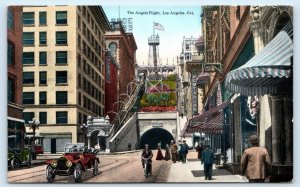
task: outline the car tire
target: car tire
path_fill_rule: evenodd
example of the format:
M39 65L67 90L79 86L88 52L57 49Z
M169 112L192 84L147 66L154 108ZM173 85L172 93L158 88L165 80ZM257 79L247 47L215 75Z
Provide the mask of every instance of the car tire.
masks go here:
M95 159L93 169L93 175L95 176L99 174L99 164L97 160L98 159Z
M74 169L74 176L75 182L79 182L78 183L82 181L82 169L80 164L79 163L77 164L76 165Z
M20 167L20 163L18 159L14 158L11 160L11 167L12 169L16 169Z
M48 181L48 182L52 183L55 178L55 174L53 172L54 168L53 170L53 167L49 164L46 169L46 177Z

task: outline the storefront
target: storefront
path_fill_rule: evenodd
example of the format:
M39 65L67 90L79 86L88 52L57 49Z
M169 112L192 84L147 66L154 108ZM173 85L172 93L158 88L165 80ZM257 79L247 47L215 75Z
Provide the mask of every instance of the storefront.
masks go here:
M266 105L259 105L265 107L260 107L258 115L259 118L269 115L271 119L271 126L267 128L260 122L258 123L257 133L259 134L260 138L266 140L263 142L272 142L270 147L267 148L270 153L272 160L272 180L276 181L291 180L293 173L293 159L292 155L293 151L293 124L292 120L293 114L293 102L292 104L293 89L292 85L293 81L293 74L292 70L293 58L293 42L292 44L293 28L291 22L288 22L276 36L262 49L252 58L242 66L228 73L225 82L225 87L230 91L234 93L239 93L245 96L267 96ZM268 144L260 145L265 147ZM261 98L259 102L263 102ZM270 112L266 114L268 110Z
M24 120L19 119L10 117L8 117L8 147L13 148L23 148L24 146L25 134L25 129Z

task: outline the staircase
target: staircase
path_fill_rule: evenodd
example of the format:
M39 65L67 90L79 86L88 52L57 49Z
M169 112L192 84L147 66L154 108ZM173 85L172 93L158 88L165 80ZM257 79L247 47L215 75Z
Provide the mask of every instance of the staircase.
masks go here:
M132 91L129 97L128 97L122 102L125 102L121 105L116 117L113 119L112 124L114 124L111 135L111 137L113 137L132 116L132 115L130 112L131 108L132 109L136 102L141 90L144 86L144 81L141 81L140 83L139 81Z

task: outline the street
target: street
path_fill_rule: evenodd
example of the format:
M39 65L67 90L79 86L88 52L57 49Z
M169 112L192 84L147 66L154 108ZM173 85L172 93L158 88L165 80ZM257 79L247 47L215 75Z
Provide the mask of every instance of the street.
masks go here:
M231 175L228 171L214 168L212 181L205 181L203 178L203 167L200 163L200 161L196 159L196 152L190 151L186 164L182 164L181 162L173 163L170 161L165 161L163 160L159 161L155 160L157 151L154 149L153 166L152 176L144 177L140 158L141 152L136 152L123 154L109 155L100 155L99 157L101 161L100 166L100 174L94 177L91 170L83 173L83 183L153 183L160 182L158 183L171 182L246 182L240 175ZM41 165L30 168L25 167L21 169L8 171L8 183L48 183L45 175L46 165ZM73 176L56 176L54 182L55 183L75 183Z

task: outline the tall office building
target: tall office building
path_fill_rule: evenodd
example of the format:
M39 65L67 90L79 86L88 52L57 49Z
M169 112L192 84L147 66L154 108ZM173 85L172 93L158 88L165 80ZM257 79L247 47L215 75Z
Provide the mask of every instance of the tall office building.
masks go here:
M23 21L23 54L22 58L23 66L23 103L25 107L23 117L26 123L34 117L39 119L40 125L37 135L41 136L43 140L44 151L53 153L64 151L64 147L66 143L85 142L85 134L80 127L81 124L86 123L87 116L101 116L104 114L105 72L105 65L104 61L105 53L105 46L104 35L106 30L109 30L110 26L106 16L101 6L25 6L23 10L22 23ZM32 132L28 128L27 132Z

